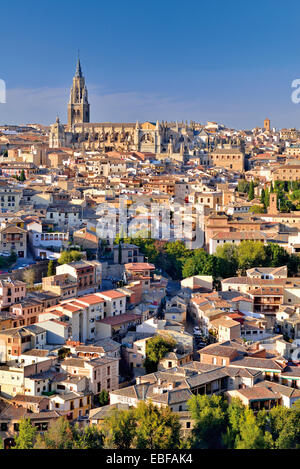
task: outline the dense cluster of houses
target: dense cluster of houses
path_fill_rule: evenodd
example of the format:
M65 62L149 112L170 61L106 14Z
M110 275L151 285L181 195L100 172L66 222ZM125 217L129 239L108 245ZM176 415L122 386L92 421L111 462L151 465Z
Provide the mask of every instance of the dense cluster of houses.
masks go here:
M142 400L169 407L179 415L183 434L188 434L194 426L186 405L192 395L222 393L229 399L236 397L255 411L279 405L290 407L300 396L300 372L298 350L300 343L300 276L290 277L287 267L253 267L234 277L221 279L218 291L211 275L194 275L176 283L148 260L134 240L114 244L115 239L145 235L153 228L159 241L185 241L187 247L204 248L207 253L215 254L219 246L230 243L238 246L244 241L279 244L291 255L300 251L300 211L285 213L279 207L276 192L272 193L269 206L257 214L250 211L253 204L262 207L261 194L277 180L291 182L298 181L300 155L299 134L291 129L274 130L267 119L263 127L247 131L228 129L215 123L182 126L183 143L177 153L169 147L165 155L120 148L117 140L99 150L86 139L83 146L49 147L49 138L61 125L51 129L41 126L0 130L0 258L3 265L0 269L0 436L8 447L16 436L20 419L27 416L42 433L52 421L62 416L83 426L101 424L112 408L126 409ZM174 348L159 361L156 372L146 374L147 342L158 335L174 341ZM255 181L254 198L249 202L247 194L237 189L242 175L245 181ZM175 231L178 215L189 222L191 230L179 237ZM63 251L80 251L80 259L57 264ZM109 405L99 407L99 394L104 390L109 393ZM138 129L143 133L159 132L157 126L147 123ZM168 218L170 223L167 231L158 227ZM200 209L184 214L186 206ZM161 212L154 213L153 204L161 208ZM170 132L179 127L172 123ZM124 233L124 221L129 231ZM48 271L50 260L53 270Z

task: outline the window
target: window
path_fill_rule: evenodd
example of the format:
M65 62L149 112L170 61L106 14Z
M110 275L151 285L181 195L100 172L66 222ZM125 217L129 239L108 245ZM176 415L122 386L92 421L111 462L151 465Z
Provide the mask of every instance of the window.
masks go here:
M8 424L6 423L1 423L1 431L5 432L6 431L8 430Z

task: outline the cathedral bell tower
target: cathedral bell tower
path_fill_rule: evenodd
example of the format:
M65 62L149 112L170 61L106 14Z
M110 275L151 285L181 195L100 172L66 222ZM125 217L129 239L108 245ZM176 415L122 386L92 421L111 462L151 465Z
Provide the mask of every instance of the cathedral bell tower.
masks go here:
M68 106L68 124L71 131L74 124L80 123L86 123L90 122L90 105L88 101L88 96L87 89L85 85L85 79L82 73L80 60L78 56L78 58L75 76L74 76L70 94L70 100Z

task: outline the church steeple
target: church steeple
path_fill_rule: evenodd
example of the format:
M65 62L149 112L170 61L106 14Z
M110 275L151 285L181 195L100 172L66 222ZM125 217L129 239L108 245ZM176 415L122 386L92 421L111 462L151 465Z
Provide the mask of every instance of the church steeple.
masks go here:
M85 79L82 73L81 62L78 54L75 76L74 76L70 94L70 100L68 106L68 124L71 129L75 124L79 124L86 123L90 122L90 106L88 102L88 96L87 89L85 83Z
M80 59L78 54L78 56L76 70L75 77L77 78L81 78L83 77L82 73Z

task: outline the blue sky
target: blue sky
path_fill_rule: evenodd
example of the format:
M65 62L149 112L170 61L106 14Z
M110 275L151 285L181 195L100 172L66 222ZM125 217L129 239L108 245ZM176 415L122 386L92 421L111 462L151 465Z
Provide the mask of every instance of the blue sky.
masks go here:
M291 82L300 76L300 3L294 0L284 3L278 0L252 0L202 1L154 0L147 2L140 0L115 0L110 2L101 0L44 0L1 2L1 56L0 78L5 80L7 88L7 104L0 104L0 123L25 123L29 122L52 123L58 113L62 121L66 122L66 108L79 47L83 71L86 78L91 106L91 120L95 122L107 121L182 120L195 120L199 122L214 120L233 127L250 128L261 124L267 115L275 127L300 127L300 106L291 102Z

